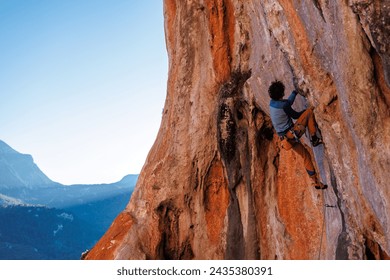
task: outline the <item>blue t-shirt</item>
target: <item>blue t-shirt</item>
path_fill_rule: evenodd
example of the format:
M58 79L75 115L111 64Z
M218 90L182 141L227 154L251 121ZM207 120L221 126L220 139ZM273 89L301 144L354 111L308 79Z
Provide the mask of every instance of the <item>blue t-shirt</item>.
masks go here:
M294 126L292 119L296 119L300 117L300 115L305 111L298 112L291 108L296 98L297 92L294 90L288 98L289 99L277 100L272 99L270 102L270 114L273 125L278 135L282 136L290 130Z

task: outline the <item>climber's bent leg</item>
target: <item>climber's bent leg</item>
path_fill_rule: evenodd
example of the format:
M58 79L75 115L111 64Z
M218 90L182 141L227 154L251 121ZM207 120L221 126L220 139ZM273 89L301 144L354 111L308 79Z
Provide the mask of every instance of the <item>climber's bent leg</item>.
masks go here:
M312 108L309 108L303 112L296 122L294 126L294 130L298 130L300 132L299 134L300 136L304 134L306 127L308 128L311 137L312 136L316 134L316 122L314 117L314 113Z
M303 145L302 143L295 143L292 148L299 156L303 159L305 168L310 177L311 176L315 174L315 169L311 159L311 157L309 153Z
M313 146L314 147L318 146L318 145L322 144L322 140L317 136L316 131L317 125L314 117L314 113L312 108L310 108L305 111L302 114L298 119L294 126L294 130L296 135L300 137L305 133L306 127L308 128L310 135L310 139Z
M300 143L296 143L293 147L293 149L297 154L301 156L304 161L304 165L309 176L311 182L310 184L311 186L316 188L317 189L325 189L328 187L327 186L321 183L317 175L309 153L304 146Z

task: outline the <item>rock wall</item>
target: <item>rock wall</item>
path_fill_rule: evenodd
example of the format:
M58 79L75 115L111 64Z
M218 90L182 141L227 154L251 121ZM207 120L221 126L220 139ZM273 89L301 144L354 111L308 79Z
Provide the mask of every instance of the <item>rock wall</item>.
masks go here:
M352 0L340 1L318 0L194 0L190 1L164 0L166 40L169 58L169 75L166 101L159 134L148 156L129 204L122 214L116 219L107 233L89 253L86 259L388 259L390 254L390 56L390 0ZM268 86L276 79L283 80L288 94L296 86L307 96L297 98L297 109L312 105L326 145L311 149L308 140L304 140L316 161L322 180L330 186L326 191L311 189L302 161L294 152L282 150L268 117Z

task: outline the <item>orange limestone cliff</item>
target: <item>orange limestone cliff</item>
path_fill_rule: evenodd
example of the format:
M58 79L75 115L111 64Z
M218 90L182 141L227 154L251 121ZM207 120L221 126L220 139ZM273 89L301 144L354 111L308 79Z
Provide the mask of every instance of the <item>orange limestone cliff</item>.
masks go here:
M159 134L148 156L129 204L113 223L110 229L88 254L86 259L388 259L390 254L390 6L389 0L309 1L271 0L165 0L164 5L166 40L169 59L169 75L166 100ZM305 136L302 140L311 152L322 180L330 188L322 191L309 187L309 180L300 157L291 151L283 150L270 121L268 87L276 78L285 82L287 94L297 87L307 97L297 96L296 110L314 105L316 118L325 144L312 149Z

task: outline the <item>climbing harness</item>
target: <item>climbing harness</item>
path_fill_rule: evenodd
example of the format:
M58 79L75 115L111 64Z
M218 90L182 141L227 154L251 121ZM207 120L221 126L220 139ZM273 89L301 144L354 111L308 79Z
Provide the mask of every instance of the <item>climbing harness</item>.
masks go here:
M299 143L300 141L299 137L296 133L294 129L294 127L290 129L291 134L293 135L296 142Z
M302 126L304 125L297 124L297 125L291 127L291 128L287 130L292 134L293 138L288 138L286 134L280 136L281 144L282 148L286 149L284 150L289 150L297 143L301 143L300 139L303 134L305 133L306 127Z
M306 127L304 125L300 124L295 124L290 130L290 131L294 137L294 138L296 142L300 142L300 138L306 133Z

